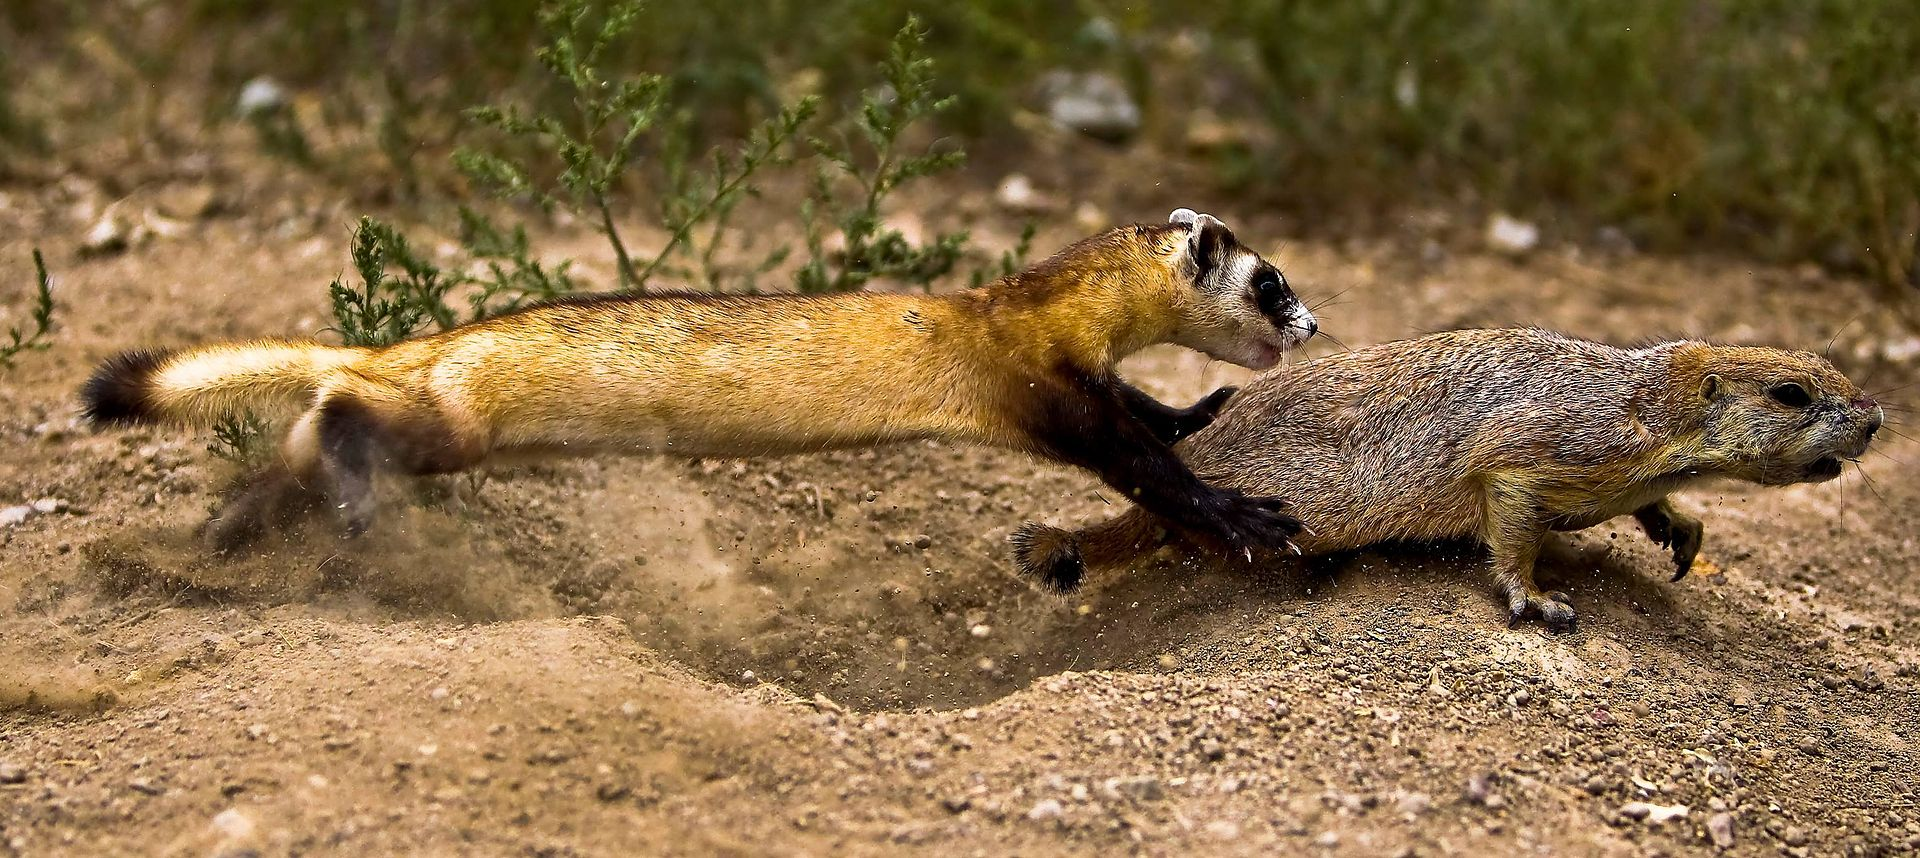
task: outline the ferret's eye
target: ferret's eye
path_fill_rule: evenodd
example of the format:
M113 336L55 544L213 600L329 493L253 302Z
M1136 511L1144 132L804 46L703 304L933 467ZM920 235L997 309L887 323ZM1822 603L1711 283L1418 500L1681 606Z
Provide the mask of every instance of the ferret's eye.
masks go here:
M1269 270L1257 274L1253 281L1253 298L1262 312L1271 315L1281 309L1286 302L1287 290L1284 282L1276 272Z
M1780 404L1793 408L1804 408L1810 406L1813 400L1808 391L1798 383L1790 382L1785 382L1776 385L1768 390L1770 397Z

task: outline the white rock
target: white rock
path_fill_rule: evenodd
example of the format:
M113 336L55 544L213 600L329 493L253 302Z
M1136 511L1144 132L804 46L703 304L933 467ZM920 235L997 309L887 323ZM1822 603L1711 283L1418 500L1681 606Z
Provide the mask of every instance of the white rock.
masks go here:
M43 498L33 501L30 505L34 512L40 514L52 514L66 511L69 507L68 502L62 499L52 498Z
M1920 337L1915 337L1889 342L1883 348L1883 352L1889 360L1897 362L1905 362L1920 355Z
M1001 207L1017 212L1029 214L1043 213L1055 209L1057 204L1048 196L1038 191L1028 177L1019 173L1013 173L1006 177L996 191L995 200Z
M82 256L102 256L120 252L128 248L132 225L116 207L111 207L98 218L83 237L79 248Z
M984 624L976 624L970 630L971 637L984 639L990 636L992 631L991 626Z
M1540 239L1539 228L1534 224L1500 213L1493 216L1488 223L1486 239L1489 246L1498 251L1515 255L1527 253L1537 247Z
M1079 73L1055 70L1046 74L1042 85L1048 100L1048 116L1057 126L1110 142L1122 142L1137 134L1141 125L1141 111L1122 81L1114 75L1102 72Z
M1035 821L1045 821L1059 819L1064 813L1064 809L1061 803L1057 800L1049 798L1038 801L1027 813L1027 819Z
M1685 818L1689 812L1689 807L1685 805L1661 805L1645 802L1636 801L1627 803L1621 807L1621 814L1632 819L1643 820L1650 824L1655 824L1678 818Z
M230 839L243 839L251 837L256 829L256 825L251 818L236 808L230 808L215 815L211 821L211 826L221 834Z
M288 103L288 97L283 87L270 77L260 75L250 80L243 86L236 103L236 112L243 117L250 117L255 115L284 109Z
M19 505L0 509L0 526L16 526L22 523L32 516L35 511L31 505Z

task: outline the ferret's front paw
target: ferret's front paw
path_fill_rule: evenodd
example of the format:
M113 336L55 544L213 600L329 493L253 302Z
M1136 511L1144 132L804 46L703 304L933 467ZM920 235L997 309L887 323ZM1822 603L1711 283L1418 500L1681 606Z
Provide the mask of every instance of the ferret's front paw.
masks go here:
M1530 617L1538 617L1550 631L1573 631L1577 623L1577 617L1568 595L1558 591L1543 591L1515 588L1509 595L1509 628L1515 627L1522 621Z
M1285 549L1290 543L1290 539L1301 531L1302 523L1288 513L1289 505L1281 498L1248 496L1233 490L1222 490L1216 505L1215 521L1220 535L1232 553L1252 559L1254 552Z

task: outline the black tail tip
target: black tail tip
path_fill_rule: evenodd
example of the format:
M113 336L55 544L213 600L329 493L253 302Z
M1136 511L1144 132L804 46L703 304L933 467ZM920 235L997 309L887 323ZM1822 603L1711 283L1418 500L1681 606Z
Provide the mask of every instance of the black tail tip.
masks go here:
M1029 521L1016 529L1010 537L1016 566L1024 577L1035 580L1048 591L1060 594L1071 593L1080 586L1086 568L1077 543L1071 534L1063 530Z
M155 422L158 415L153 411L151 382L153 376L169 356L169 352L161 350L134 350L115 355L102 363L83 386L81 394L83 416L93 425L108 425Z

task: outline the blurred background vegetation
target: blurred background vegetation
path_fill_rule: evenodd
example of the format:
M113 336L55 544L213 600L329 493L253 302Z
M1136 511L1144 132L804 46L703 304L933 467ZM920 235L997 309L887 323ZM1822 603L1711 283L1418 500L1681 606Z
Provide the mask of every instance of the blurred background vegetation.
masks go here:
M909 12L924 21L937 91L958 99L930 121L974 152L1019 151L1022 117L1046 112L1046 83L1096 72L1138 107L1139 127L1101 137L1205 161L1223 189L1314 222L1354 223L1413 205L1516 214L1582 240L1605 228L1652 249L1714 247L1870 275L1902 301L1920 292L1915 257L1920 201L1920 7L1912 0L1480 0L1473 2L1250 0L1235 3L813 0L653 0L597 62L611 75L661 74L674 138L728 147L807 93L822 94L822 122L858 111ZM539 0L27 0L0 9L0 176L107 135L163 149L197 132L176 119L188 115L202 130L232 124L241 94L266 79L299 110L254 116L261 145L314 169L376 170L404 196L462 187L447 155L486 136L462 111L504 101L559 112L573 96L537 63Z

